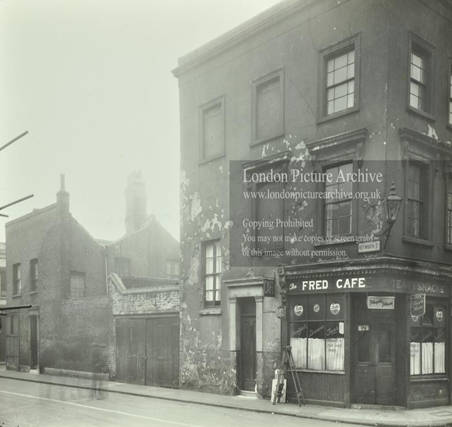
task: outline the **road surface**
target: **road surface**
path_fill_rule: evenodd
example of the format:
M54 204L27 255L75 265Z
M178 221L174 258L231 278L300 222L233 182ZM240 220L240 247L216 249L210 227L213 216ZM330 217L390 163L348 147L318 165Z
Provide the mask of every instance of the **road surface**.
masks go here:
M255 427L350 427L353 425L327 422L277 415L259 413L201 405L113 393L98 400L92 397L89 390L46 384L42 384L11 379L0 378L0 427L59 427L84 426L109 427L118 426L137 427L141 426L164 427L224 427L228 426Z

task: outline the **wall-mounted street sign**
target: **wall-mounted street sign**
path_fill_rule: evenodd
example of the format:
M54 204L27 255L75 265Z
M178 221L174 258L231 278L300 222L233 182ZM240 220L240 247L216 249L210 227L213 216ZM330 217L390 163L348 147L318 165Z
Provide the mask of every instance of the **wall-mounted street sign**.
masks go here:
M376 252L380 251L380 240L376 240L374 241L366 242L362 242L358 243L358 253L363 253Z
M358 325L358 331L362 332L365 331L369 331L369 325Z
M415 295L411 295L410 304L410 310L411 316L422 316L425 314L426 302L426 295L424 294L413 294Z
M395 307L395 297L383 296L368 296L367 299L367 305L368 309L394 309Z

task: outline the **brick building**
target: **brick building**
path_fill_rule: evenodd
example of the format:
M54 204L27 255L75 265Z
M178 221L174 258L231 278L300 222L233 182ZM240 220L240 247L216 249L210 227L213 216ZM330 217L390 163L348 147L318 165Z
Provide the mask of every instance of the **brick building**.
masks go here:
M181 141L181 387L228 394L251 390L268 398L275 367L279 365L282 348L290 344L307 402L348 407L354 404L400 405L409 408L450 404L450 353L451 349L450 304L452 277L452 76L452 4L445 0L347 0L286 0L180 59L173 73L179 81ZM397 217L392 210L386 218L394 181L396 194L404 199ZM414 303L413 294L420 294L418 308Z
M178 358L168 359L169 368L156 378L147 370L147 382L142 371L134 375L121 369L124 363L128 367L133 366L127 351L132 350L130 324L145 322L146 339L152 351L158 339L168 343L168 335L177 352L179 339L179 317L178 266L173 263L178 257L178 242L152 217L147 218L145 185L140 173L134 173L129 178L126 193L126 235L115 242L97 241L72 216L69 209L69 194L65 191L63 178L60 190L57 194L57 203L6 223L8 285L7 299L10 306L32 304L32 309L9 312L6 323L6 368L23 370L53 368L82 371L91 371L91 343L105 344L108 350L108 367L111 375L120 381L148 383L177 387L178 378L171 377L177 370ZM154 333L154 329L162 330L159 326L167 329L163 336ZM141 363L141 357L134 362Z
M108 344L109 329L112 321L106 290L106 276L103 249L87 231L72 217L69 207L69 195L64 186L64 177L62 177L61 189L57 194L57 203L41 209L37 209L30 213L6 224L8 286L7 298L8 306L32 304L32 308L8 313L6 329L6 361L8 369L35 369L47 367L89 371L91 361L90 344L96 340Z

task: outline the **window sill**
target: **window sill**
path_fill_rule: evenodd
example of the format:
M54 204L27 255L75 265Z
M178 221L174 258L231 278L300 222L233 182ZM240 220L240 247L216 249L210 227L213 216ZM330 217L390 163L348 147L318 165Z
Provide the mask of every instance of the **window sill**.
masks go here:
M340 239L332 241L330 240L322 242L317 242L312 244L313 247L321 247L337 245L351 244L354 243L356 244L356 240L354 236L342 236L344 240Z
M408 112L416 114L432 122L435 122L436 120L436 119L433 115L429 113L415 108L409 105L408 104L407 109Z
M429 247L433 247L434 245L434 243L432 241L419 238L410 236L403 236L402 240L404 242L417 244Z
M269 142L278 138L283 138L285 135L283 131L282 131L273 135L255 140L253 140L250 144L251 147L256 146L257 146L264 143Z
M319 370L313 370L298 368L296 368L296 371L299 372L317 374L324 374L341 375L345 375L345 371L337 371Z
M285 247L282 246L278 247L268 248L262 249L258 249L254 248L253 250L256 251L248 255L252 258L261 258L270 257L274 256L274 253L284 251L284 248Z
M344 116L358 112L360 110L359 106L356 106L349 109L320 118L317 121L317 125L322 124L331 120L332 120L343 117Z
M410 378L411 382L427 382L438 381L449 382L449 378L443 374L430 374L428 375L411 375Z
M30 294L31 295L35 295L39 292L36 290L35 291L31 291Z
M213 161L217 160L226 156L226 154L224 151L223 153L204 159L200 159L198 163L198 165L202 165Z
M444 247L446 251L447 250L452 251L452 244L447 243L446 242Z
M16 294L11 296L13 297L11 298L20 298L23 296L20 294Z
M204 308L199 311L199 315L203 316L212 315L221 315L221 307L217 306L219 307L214 307Z

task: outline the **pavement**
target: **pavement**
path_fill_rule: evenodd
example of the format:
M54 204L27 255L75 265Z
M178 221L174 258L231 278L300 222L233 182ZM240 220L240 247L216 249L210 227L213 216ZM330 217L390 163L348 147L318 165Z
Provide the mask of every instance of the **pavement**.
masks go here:
M284 403L273 405L270 401L241 396L229 396L186 390L172 389L104 381L102 388L105 392L136 396L202 405L263 413L280 415L331 422L338 422L351 424L375 426L452 427L452 406L408 410L404 409L359 408L336 408L307 404L300 407L296 404ZM85 389L91 389L91 379L64 377L44 374L26 373L5 370L3 365L0 369L0 378L5 378L38 383Z

